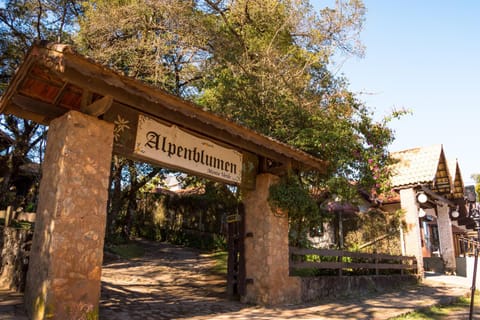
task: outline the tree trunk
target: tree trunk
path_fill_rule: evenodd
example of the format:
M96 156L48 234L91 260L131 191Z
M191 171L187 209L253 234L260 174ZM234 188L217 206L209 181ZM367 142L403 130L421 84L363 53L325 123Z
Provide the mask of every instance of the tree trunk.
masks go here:
M119 214L121 210L123 202L122 200L121 179L122 170L125 164L124 160L114 155L112 162L111 185L111 190L109 200L109 209L107 215L107 219L106 238L109 239L115 234L115 221Z
M23 229L18 229L5 226L3 234L3 248L1 253L0 280L0 286L22 292L24 291L29 259L29 256L33 234L33 230Z

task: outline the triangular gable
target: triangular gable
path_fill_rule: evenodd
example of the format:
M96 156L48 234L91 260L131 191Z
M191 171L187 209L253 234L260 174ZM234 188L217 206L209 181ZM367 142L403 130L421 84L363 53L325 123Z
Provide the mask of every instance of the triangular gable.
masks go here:
M444 152L442 147L442 149L437 169L433 183L431 187L432 191L436 192L440 194L447 195L451 193L452 187L452 179L451 179L447 163Z
M431 190L440 194L445 194L450 193L451 187L451 181L449 172L442 145L440 144L426 147L415 148L393 153L392 152L391 157L399 161L392 166L392 174L391 183L393 188L402 188L419 185L429 186Z
M464 184L459 164L457 159L449 159L448 162L449 173L451 178L453 187L452 190L452 195L453 199L463 199L464 197Z

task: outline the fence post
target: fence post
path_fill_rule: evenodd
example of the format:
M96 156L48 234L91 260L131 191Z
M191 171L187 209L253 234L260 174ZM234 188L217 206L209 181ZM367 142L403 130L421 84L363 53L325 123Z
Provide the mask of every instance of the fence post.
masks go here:
M5 220L4 225L5 227L9 227L12 219L13 217L13 206L8 206L6 210L5 216Z
M339 276L342 276L343 274L343 251L341 251L340 255L338 257L340 264L339 272Z

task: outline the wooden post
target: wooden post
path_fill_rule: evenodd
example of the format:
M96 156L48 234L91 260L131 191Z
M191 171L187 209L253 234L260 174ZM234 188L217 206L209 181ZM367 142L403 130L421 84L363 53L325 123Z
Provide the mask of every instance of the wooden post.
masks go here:
M5 228L10 226L12 218L13 218L13 208L12 206L8 206L6 210L5 219Z

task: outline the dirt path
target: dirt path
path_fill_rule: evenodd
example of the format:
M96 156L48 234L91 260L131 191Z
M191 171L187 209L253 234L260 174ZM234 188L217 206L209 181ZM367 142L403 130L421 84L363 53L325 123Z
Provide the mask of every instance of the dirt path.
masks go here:
M197 316L236 311L246 306L234 301L228 301L226 294L226 281L224 277L212 275L210 270L213 266L214 261L200 254L200 252L193 249L188 249L163 243L141 241L140 245L145 249L145 255L139 259L129 260L119 259L105 263L102 272L102 289L100 307L100 313L101 319L158 319L189 318Z
M142 320L165 319L228 320L327 319L366 319L385 320L417 309L450 302L459 297L468 294L470 290L468 284L464 284L461 277L447 276L433 277L426 280L424 284L390 292L378 293L367 296L358 296L345 299L339 298L312 302L307 304L268 308L248 305L226 299L225 289L226 283L223 277L212 275L210 271L213 261L197 251L161 243L140 242L146 252L144 258L133 260L118 259L114 260L106 259L103 270L100 320L124 320L135 319ZM6 290L0 290L0 320L27 320L23 306L23 295ZM447 316L433 319L468 319L468 309L464 308ZM480 319L480 307L475 308L474 319Z
M139 319L143 320L156 319L239 320L250 319L262 320L285 319L386 319L406 313L420 307L426 307L441 303L445 303L468 293L468 289L453 283L433 282L392 292L378 293L371 296L352 297L348 299L332 299L303 304L269 308L242 304L236 301L229 301L226 296L226 282L224 277L212 275L210 270L214 262L210 258L201 255L199 251L167 244L143 241L141 244L147 253L141 259L109 261L104 264L102 280L102 296L100 306L100 319L117 320ZM464 319L465 310L452 318L448 317L443 319Z

